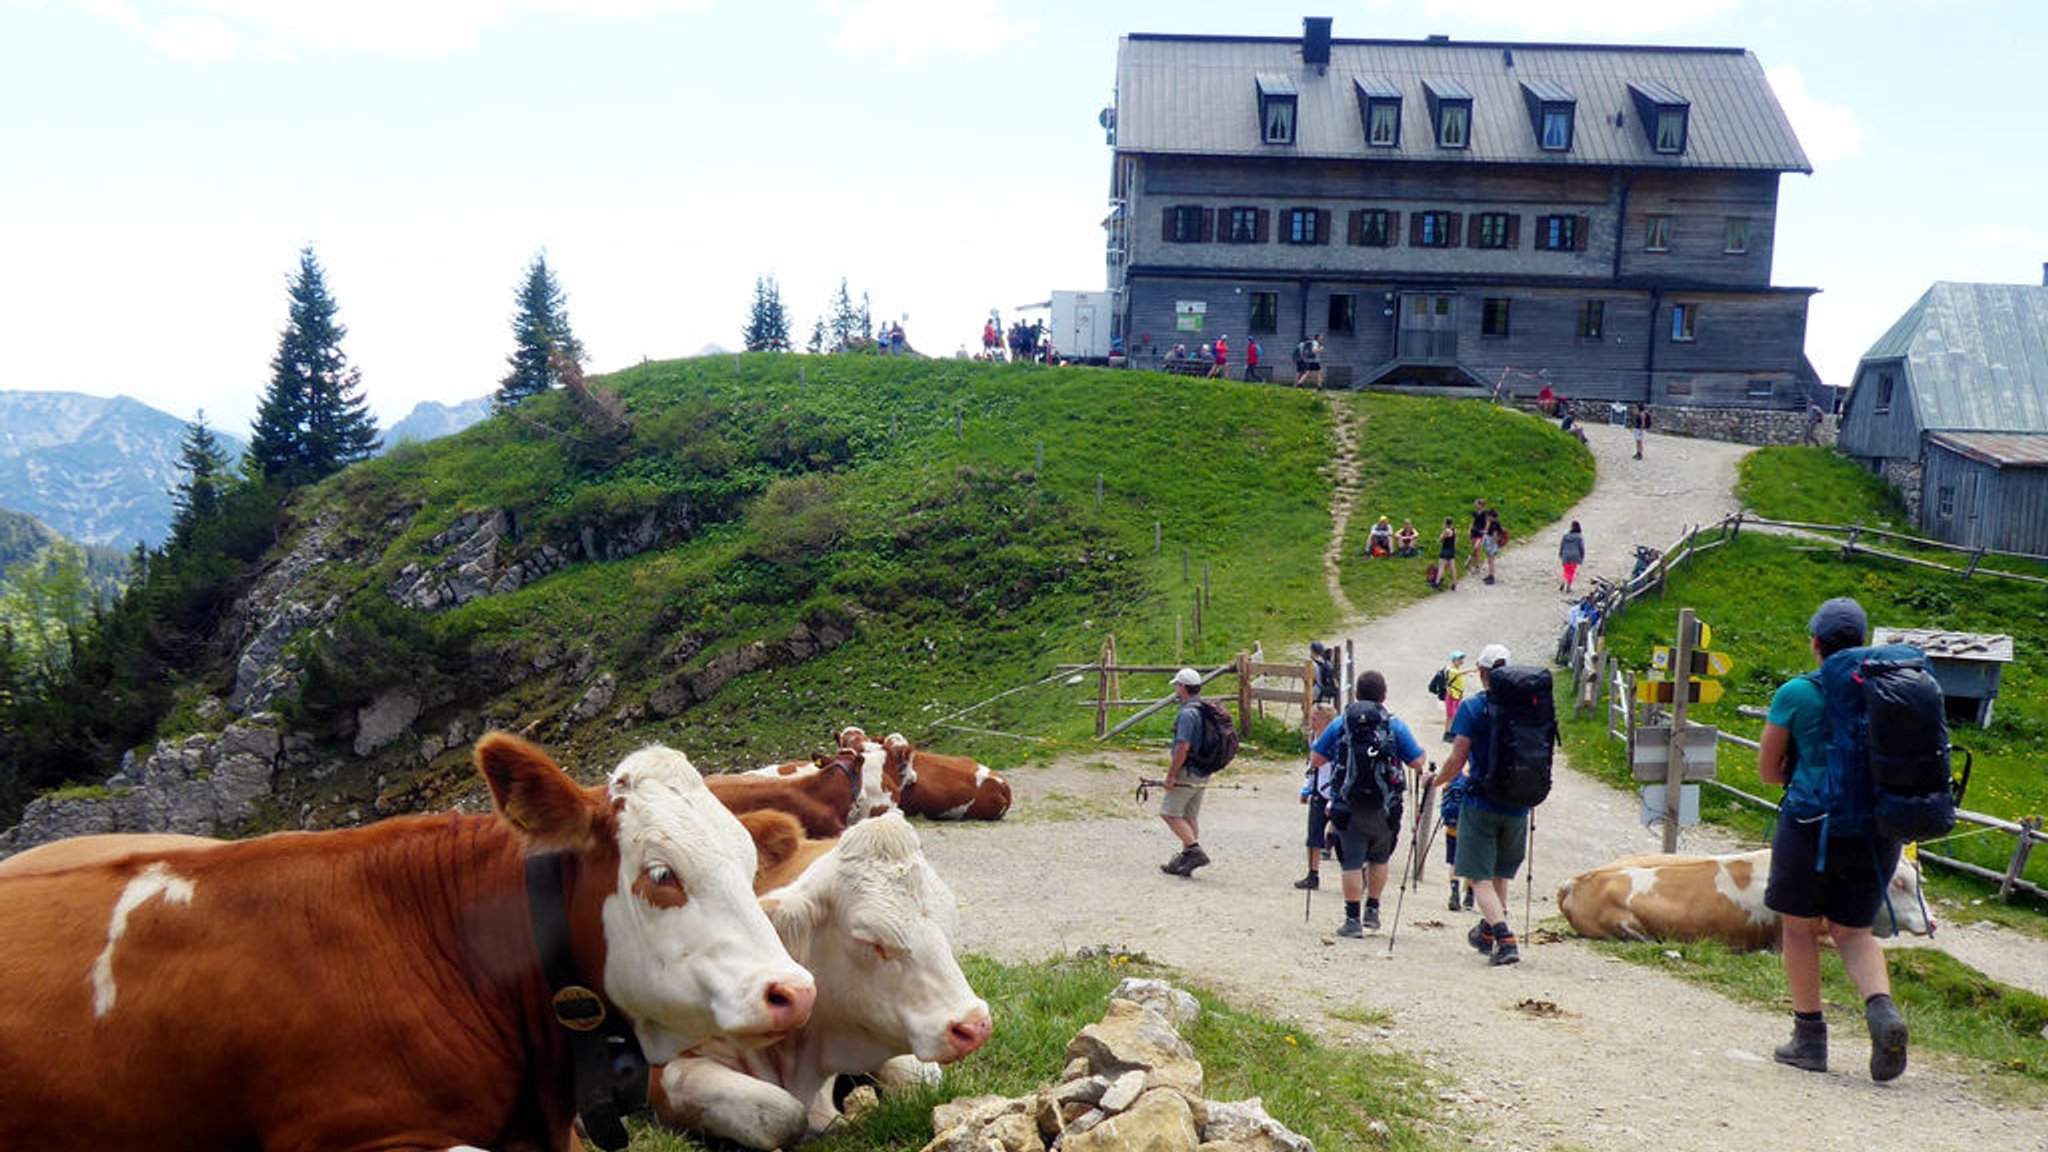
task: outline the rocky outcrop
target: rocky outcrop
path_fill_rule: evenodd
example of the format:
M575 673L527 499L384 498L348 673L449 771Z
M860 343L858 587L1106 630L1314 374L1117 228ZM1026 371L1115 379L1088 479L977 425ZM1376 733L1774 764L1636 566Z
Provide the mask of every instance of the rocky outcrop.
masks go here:
M1190 995L1157 981L1124 982L1102 1021L1084 1028L1069 1045L1067 1066L1054 1086L1022 1098L970 1097L943 1104L933 1111L934 1138L922 1152L1313 1152L1313 1143L1271 1118L1258 1098L1237 1102L1209 1101L1201 1096L1203 1072L1191 1049L1166 1016L1121 994L1129 992L1169 1008L1183 1024L1200 1012Z
M673 717L711 696L738 677L767 668L794 666L846 643L854 635L851 621L816 618L798 623L788 636L774 642L759 641L710 657L701 666L677 674L657 685L647 699L647 710L657 718Z
M386 592L393 601L403 606L426 611L446 610L485 596L509 593L578 561L607 561L624 559L672 542L693 530L695 522L686 508L676 508L661 516L651 510L622 525L583 524L576 527L574 540L522 547L515 519L503 508L468 512L428 541L422 550L441 559L426 564L412 563L401 569Z
M296 697L304 670L288 650L293 640L308 630L331 623L342 607L340 597L330 595L314 606L304 589L313 570L334 559L328 552L334 526L331 520L321 520L309 526L293 549L263 576L237 606L230 617L239 626L236 678L227 700L230 711L243 715L267 709L276 700Z
M128 753L119 771L91 795L49 795L31 802L18 826L0 834L0 857L67 836L114 832L176 833L213 836L229 834L257 816L259 804L270 795L278 772L310 760L309 747L266 723L267 717L230 725L225 731L159 746L144 759Z

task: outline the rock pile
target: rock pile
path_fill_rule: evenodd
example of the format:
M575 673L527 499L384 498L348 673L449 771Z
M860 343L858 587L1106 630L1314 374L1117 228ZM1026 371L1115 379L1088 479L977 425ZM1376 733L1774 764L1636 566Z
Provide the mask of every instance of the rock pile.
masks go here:
M1239 1102L1211 1101L1202 1096L1204 1070L1176 1028L1194 1020L1200 1010L1191 996L1160 981L1127 980L1117 989L1104 1019L1083 1029L1067 1047L1068 1063L1054 1086L1023 1098L973 1097L952 1101L933 1110L934 1138L922 1152L1311 1152L1314 1144L1267 1115L1258 1097Z

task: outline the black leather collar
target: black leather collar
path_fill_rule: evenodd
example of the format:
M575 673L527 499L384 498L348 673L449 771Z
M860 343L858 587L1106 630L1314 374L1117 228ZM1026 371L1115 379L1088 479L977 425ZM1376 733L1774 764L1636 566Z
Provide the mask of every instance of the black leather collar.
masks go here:
M565 898L564 857L558 853L530 855L525 860L527 898L537 951L550 989L554 1016L566 1033L574 1076L574 1104L591 1142L608 1151L625 1147L629 1139L621 1117L646 1109L650 1070L629 1022L608 1001L582 981L571 950Z

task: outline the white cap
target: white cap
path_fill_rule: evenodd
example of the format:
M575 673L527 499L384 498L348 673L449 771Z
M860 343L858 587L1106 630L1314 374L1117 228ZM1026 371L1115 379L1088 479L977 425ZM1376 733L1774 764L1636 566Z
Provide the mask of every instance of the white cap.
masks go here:
M1184 667L1177 671L1172 678L1172 683L1176 685L1198 688L1202 685L1202 677L1195 669Z
M1511 654L1505 646L1496 643L1485 646L1480 652L1477 659L1478 668L1489 670L1511 662Z

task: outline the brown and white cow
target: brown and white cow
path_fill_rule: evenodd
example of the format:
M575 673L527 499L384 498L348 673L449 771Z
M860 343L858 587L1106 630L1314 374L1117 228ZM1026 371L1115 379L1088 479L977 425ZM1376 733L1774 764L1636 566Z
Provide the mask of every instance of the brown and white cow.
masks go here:
M811 976L791 960L751 891L754 843L681 754L658 746L629 755L602 787L580 788L535 745L494 733L475 749L497 813L404 817L357 829L129 850L37 870L33 861L0 881L0 979L12 994L0 1024L0 1147L105 1152L232 1148L565 1149L572 1140L565 1033L556 1020L528 900L527 855L558 854L563 918L576 978L631 1024L649 1060L659 1062L717 1036L741 1046L766 1044L802 1025L816 996Z
M1012 796L1008 782L979 762L966 757L939 754L917 749L901 733L890 733L878 744L886 754L881 768L889 791L904 812L941 820L965 819L1000 820L1010 807ZM847 727L837 735L842 748L877 746L859 727Z
M790 765L750 771L709 775L706 781L714 795L735 814L764 810L783 811L797 818L808 835L821 838L836 837L878 805L886 809L887 794L882 791L882 757L862 748L840 749L812 766Z
M1572 877L1558 890L1558 906L1574 930L1588 938L1679 941L1718 940L1739 951L1766 948L1777 944L1779 925L1777 914L1764 906L1763 895L1770 868L1770 849L1739 854L1711 856L1644 854L1623 858ZM1881 906L1874 932L1881 937L1901 932L1926 936L1930 931L1920 895L1920 875L1916 864L1902 858L1889 884L1890 914Z
M916 833L898 812L861 822L833 844L798 838L793 820L758 812L744 818L762 853L761 885L776 884L762 899L787 947L817 978L819 994L810 1022L768 1047L745 1050L715 1041L655 1072L650 1097L662 1122L762 1149L781 1147L825 1128L838 1114L831 1091L836 1076L872 1074L899 1056L946 1064L980 1048L992 1030L987 1004L973 994L952 953L959 925L953 895L924 858Z
M852 751L861 753L859 794L849 815L849 825L865 817L879 815L896 807L894 794L887 783L884 771L885 753L878 744L859 748L842 747L840 751ZM805 778L834 766L834 757L815 752L810 760L781 763L737 773L744 776L786 780Z

